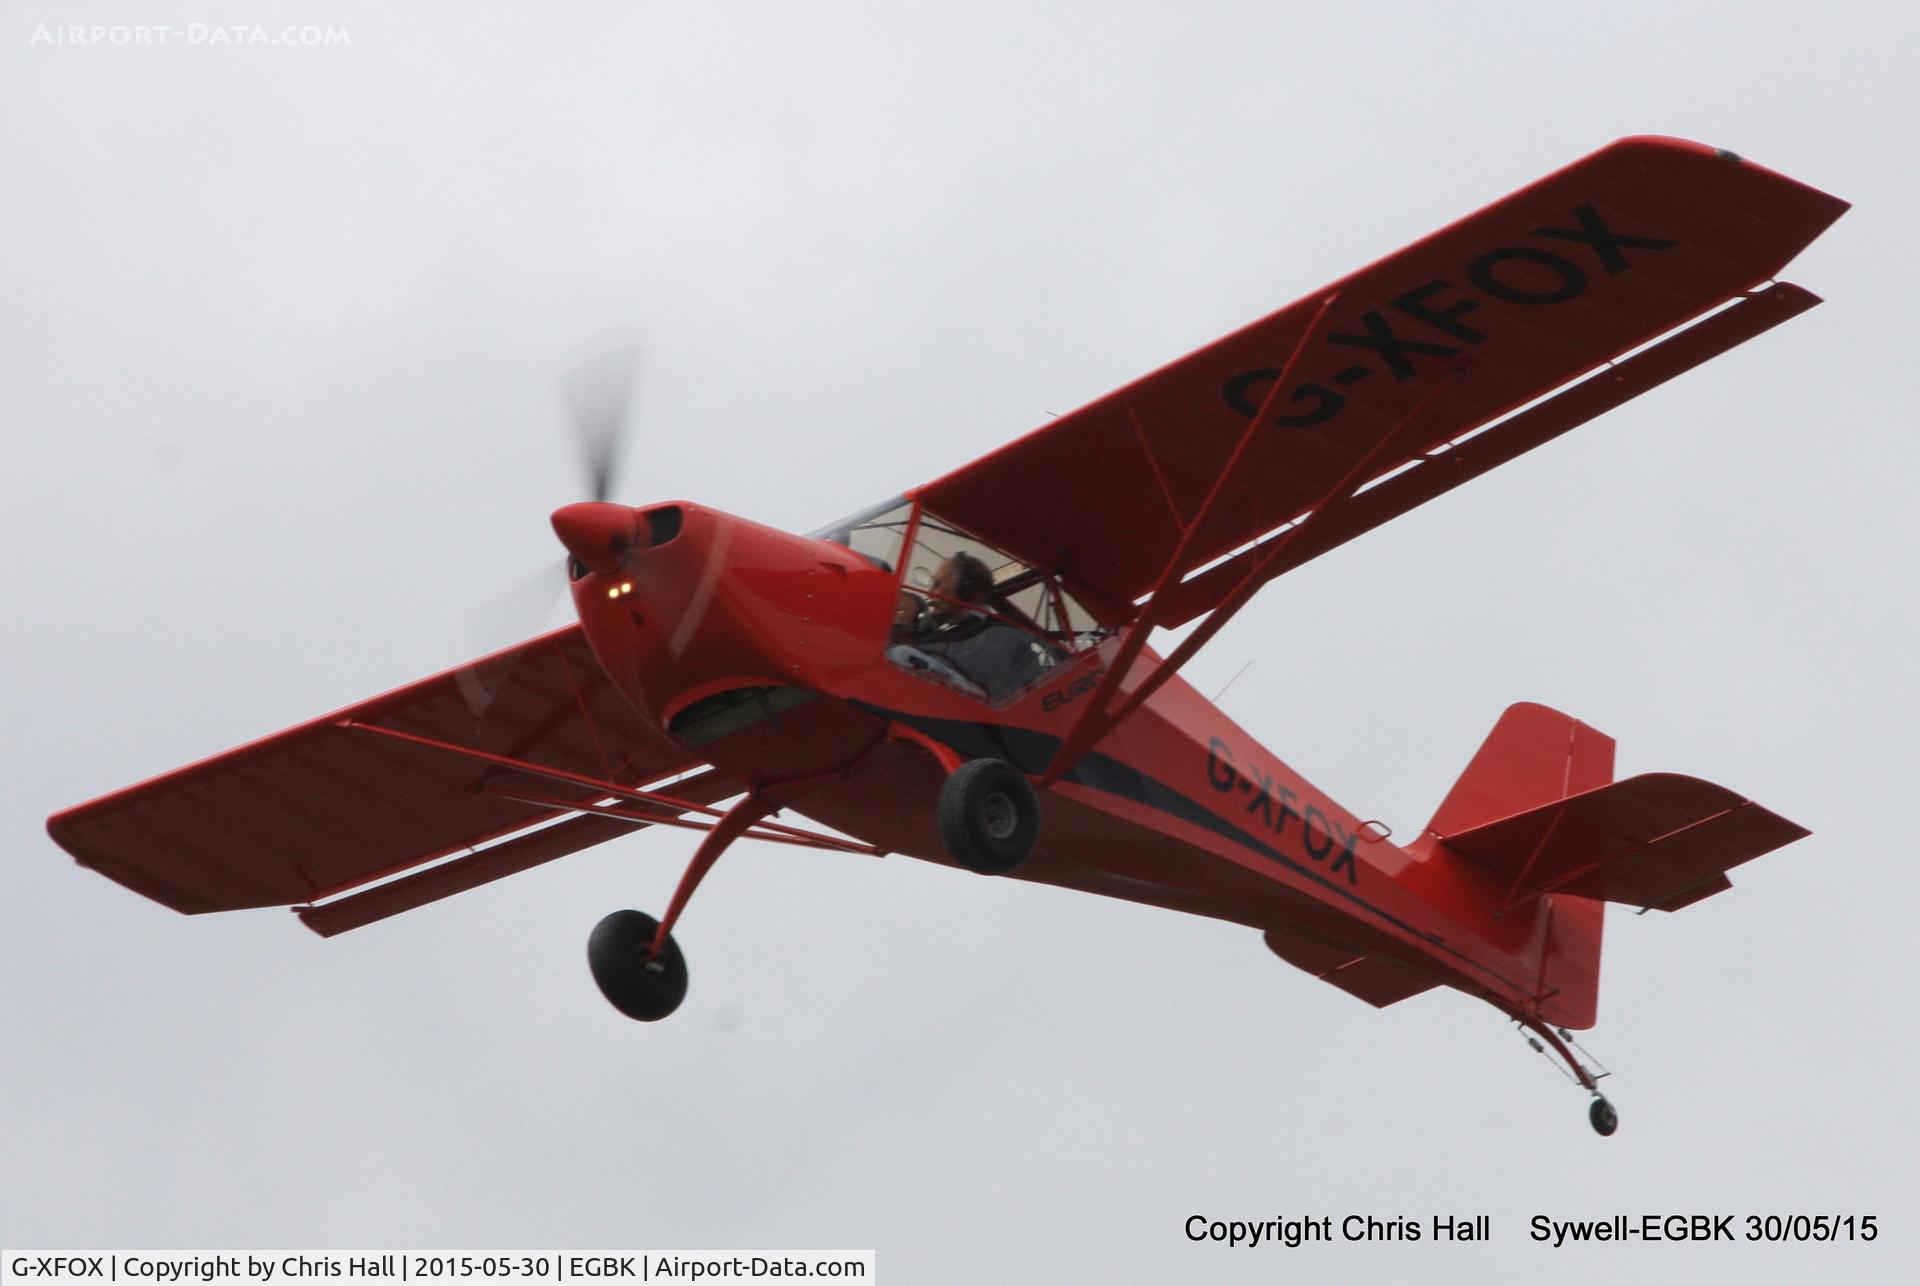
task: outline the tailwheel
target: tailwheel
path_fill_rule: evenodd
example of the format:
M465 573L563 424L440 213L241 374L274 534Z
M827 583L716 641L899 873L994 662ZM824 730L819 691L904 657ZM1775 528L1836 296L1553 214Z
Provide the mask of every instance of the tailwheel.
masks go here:
M952 772L943 785L937 803L937 823L944 846L956 863L978 874L996 875L1011 873L1028 859L1038 838L1040 818L1037 796L1025 775L1012 765L1000 760L983 758L967 761Z
M1511 1018L1524 1030L1535 1034L1527 1037L1529 1045L1544 1057L1550 1048L1564 1063L1563 1073L1592 1094L1588 1113L1589 1121L1595 1132L1602 1137L1612 1136L1618 1128L1618 1112L1598 1088L1597 1080L1610 1074L1591 1054L1578 1044L1569 1030L1561 1028L1557 1031L1536 1018L1519 1012L1508 1011Z
M651 949L660 925L652 917L634 910L620 910L607 915L595 926L588 943L588 961L595 980L606 999L623 1014L638 1021L657 1021L673 1013L684 999L688 985L688 972L679 947L669 933L658 953Z

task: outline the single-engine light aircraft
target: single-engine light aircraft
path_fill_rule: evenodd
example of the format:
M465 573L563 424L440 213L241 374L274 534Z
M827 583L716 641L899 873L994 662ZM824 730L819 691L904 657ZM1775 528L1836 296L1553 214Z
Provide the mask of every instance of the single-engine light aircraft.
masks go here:
M1610 1135L1618 1118L1569 1034L1594 1024L1605 904L1674 912L1729 888L1728 870L1809 833L1727 788L1668 772L1615 779L1613 740L1581 721L1534 703L1509 707L1423 831L1407 843L1325 796L1181 680L1180 669L1264 584L1814 306L1818 298L1776 276L1847 204L1728 152L1671 138L1621 140L1387 257L939 478L802 536L682 500L634 507L608 501L604 466L591 499L555 511L578 623L53 816L48 831L79 863L184 914L287 905L317 934L336 935L652 825L705 831L662 917L616 910L589 935L590 971L612 1006L635 1020L661 1020L683 1001L689 974L672 931L705 873L738 838L874 856L892 854L1135 901L1252 927L1279 958L1377 1007L1445 985L1490 1003L1555 1052L1589 1093L1593 1128ZM1193 625L1164 655L1147 645L1152 631Z

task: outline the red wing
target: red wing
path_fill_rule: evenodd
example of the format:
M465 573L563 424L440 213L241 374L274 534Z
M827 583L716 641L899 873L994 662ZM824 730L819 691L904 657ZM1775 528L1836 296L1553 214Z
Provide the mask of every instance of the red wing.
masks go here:
M361 723L603 781L643 784L700 764L639 717L606 677L575 625L58 814L48 821L49 833L82 864L176 910L190 913L310 902L562 815L566 810L520 802L491 791L510 787L567 802L587 802L605 795L583 784L559 781L345 725ZM612 837L629 826L609 824L580 833L574 848Z
M1276 431L1260 435L1209 516L1186 572L1311 510L1360 464L1379 478L1764 283L1847 208L1846 203L1761 167L1680 139L1624 139L1339 282L1096 401L921 489L930 509L1034 564L1061 569L1113 600L1132 601L1152 587L1290 357L1300 350L1271 413ZM1438 492L1426 482L1395 494L1396 513ZM1417 423L1395 430L1431 393ZM1335 300L1316 330L1314 318L1328 298ZM1794 311L1815 301L1798 291Z

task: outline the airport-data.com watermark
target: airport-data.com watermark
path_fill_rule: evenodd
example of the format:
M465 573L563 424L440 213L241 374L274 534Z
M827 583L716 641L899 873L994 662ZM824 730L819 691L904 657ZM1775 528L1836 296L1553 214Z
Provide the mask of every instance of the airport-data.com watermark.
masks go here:
M257 25L189 22L177 24L36 24L28 36L29 45L61 47L178 47L221 48L273 47L334 47L351 45L350 31L344 27L297 24L273 29Z

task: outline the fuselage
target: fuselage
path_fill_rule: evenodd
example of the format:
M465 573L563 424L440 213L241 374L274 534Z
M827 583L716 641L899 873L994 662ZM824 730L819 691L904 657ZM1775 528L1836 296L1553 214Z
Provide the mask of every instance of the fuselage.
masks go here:
M822 536L796 536L683 501L636 511L631 538L602 547L576 531L574 600L594 653L626 696L652 723L747 786L796 785L792 809L886 851L948 864L935 824L935 802L946 771L929 742L959 759L999 758L1036 777L1046 768L1120 644L1111 630L1057 631L1039 679L998 703L898 661L896 608L913 590L911 554L889 560ZM1040 842L1016 876L1241 923L1293 940L1395 963L1510 1009L1573 1027L1592 1018L1542 995L1539 967L1549 917L1540 899L1498 913L1504 891L1496 876L1422 836L1405 848L1325 795L1176 676L1043 794ZM923 515L903 501L906 550Z

